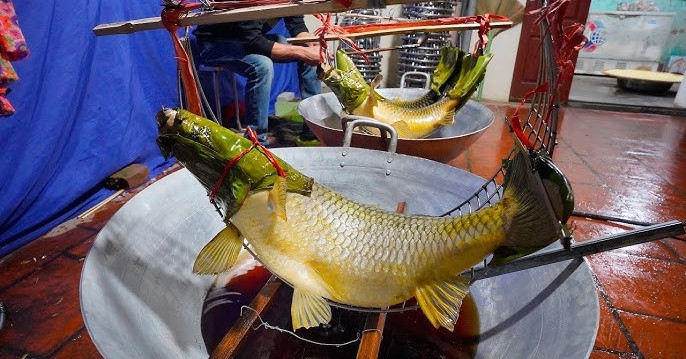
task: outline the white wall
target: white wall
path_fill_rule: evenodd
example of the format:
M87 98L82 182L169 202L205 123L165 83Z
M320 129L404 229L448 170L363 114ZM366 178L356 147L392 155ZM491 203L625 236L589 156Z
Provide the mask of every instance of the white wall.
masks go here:
M493 40L491 47L491 53L493 53L493 58L487 69L486 76L484 82L483 99L501 101L508 101L518 46L521 30L521 23L511 28L498 34ZM472 47L476 38L476 32L472 36Z

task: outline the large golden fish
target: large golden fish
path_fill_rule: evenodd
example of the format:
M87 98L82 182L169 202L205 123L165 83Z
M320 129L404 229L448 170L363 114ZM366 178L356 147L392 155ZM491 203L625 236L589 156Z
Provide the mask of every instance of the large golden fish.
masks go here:
M452 124L457 111L465 105L482 80L492 55L486 54L474 58L470 55L462 53L458 48L444 47L442 51L441 60L432 79L431 90L417 100L403 101L384 97L374 90L380 81L380 77L376 78L371 85L366 84L365 80L350 58L340 49L336 55L336 67L327 67L322 75L322 79L337 97L347 112L354 115L365 116L390 125L395 128L401 138L416 139L426 137L442 126Z
M437 217L399 214L353 201L310 179L277 158L287 177L280 176L259 148L252 149L229 169L225 178L220 180L226 164L252 145L250 141L210 121L182 110L167 109L158 114L160 132L158 143L165 154L173 153L207 189L218 188L217 199L224 209L226 227L201 250L193 270L200 274L215 274L231 269L245 240L266 268L292 285L294 289L291 313L293 328L318 326L331 320L330 300L354 306L379 308L394 305L414 297L425 315L435 327L441 326L451 330L456 322L462 300L469 290L469 279L459 275L494 252L496 256L529 253L560 238L560 219L549 204L549 200L563 204L569 198L562 198L565 188L558 188L550 200L530 159L532 155L521 147L509 163L503 196L497 203L473 213L455 217Z

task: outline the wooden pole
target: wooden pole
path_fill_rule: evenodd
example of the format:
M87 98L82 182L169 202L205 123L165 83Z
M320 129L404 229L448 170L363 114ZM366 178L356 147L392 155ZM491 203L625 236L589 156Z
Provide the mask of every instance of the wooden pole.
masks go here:
M316 0L304 0L297 3L256 6L252 7L228 10L222 10L191 13L177 21L180 26L185 26L255 20L260 20L308 14L343 12L354 9L379 8L380 2L382 7L390 5L412 3L417 0L387 0L383 2L376 0L353 0L351 6L347 8L333 0L324 1ZM160 29L164 29L160 17L150 17L152 18L137 19L128 21L102 24L97 25L92 31L98 36L121 34L130 34L135 32Z
M260 317L273 302L277 292L283 284L278 278L272 276L263 287L254 299L251 301L250 306L255 311L246 311L240 316L215 349L210 356L210 359L224 359L233 357L239 347L248 338L248 331L252 330L258 323Z

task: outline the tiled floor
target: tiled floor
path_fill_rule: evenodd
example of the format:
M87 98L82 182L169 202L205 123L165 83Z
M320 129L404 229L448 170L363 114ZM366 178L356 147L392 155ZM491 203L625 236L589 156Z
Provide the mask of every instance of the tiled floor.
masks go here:
M686 220L686 117L634 114L567 108L563 112L559 142L553 159L570 178L576 194L576 209L581 212L619 217L642 222L662 222L673 219ZM7 321L0 334L0 358L100 358L84 326L79 309L79 278L84 259L98 232L113 213L136 193L126 193L87 219L68 221L42 237L0 260L0 300L7 305ZM590 358L686 358L686 266L686 237L680 236L594 255L588 258L595 275L601 316L596 343ZM486 177L500 166L500 160L511 147L510 136L498 120L475 145L451 163ZM582 241L624 231L633 226L573 216L574 239ZM510 106L505 104L489 104L500 119Z

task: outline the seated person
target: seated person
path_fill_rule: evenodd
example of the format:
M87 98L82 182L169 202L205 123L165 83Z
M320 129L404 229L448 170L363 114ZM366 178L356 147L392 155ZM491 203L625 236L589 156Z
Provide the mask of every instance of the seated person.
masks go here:
M266 35L280 19L271 19L263 21L256 20L208 25L199 25L194 32L198 42L199 54L205 65L224 67L247 78L245 98L245 123L258 132L258 138L263 144L267 144L268 118L270 95L274 73L273 62L297 61L301 97L305 98L321 93L321 86L316 69L320 62L320 47L317 41L303 46L288 44L285 37L278 35ZM292 36L298 37L311 36L304 22L303 16L283 17L286 27ZM307 128L303 123L303 135L311 136Z

